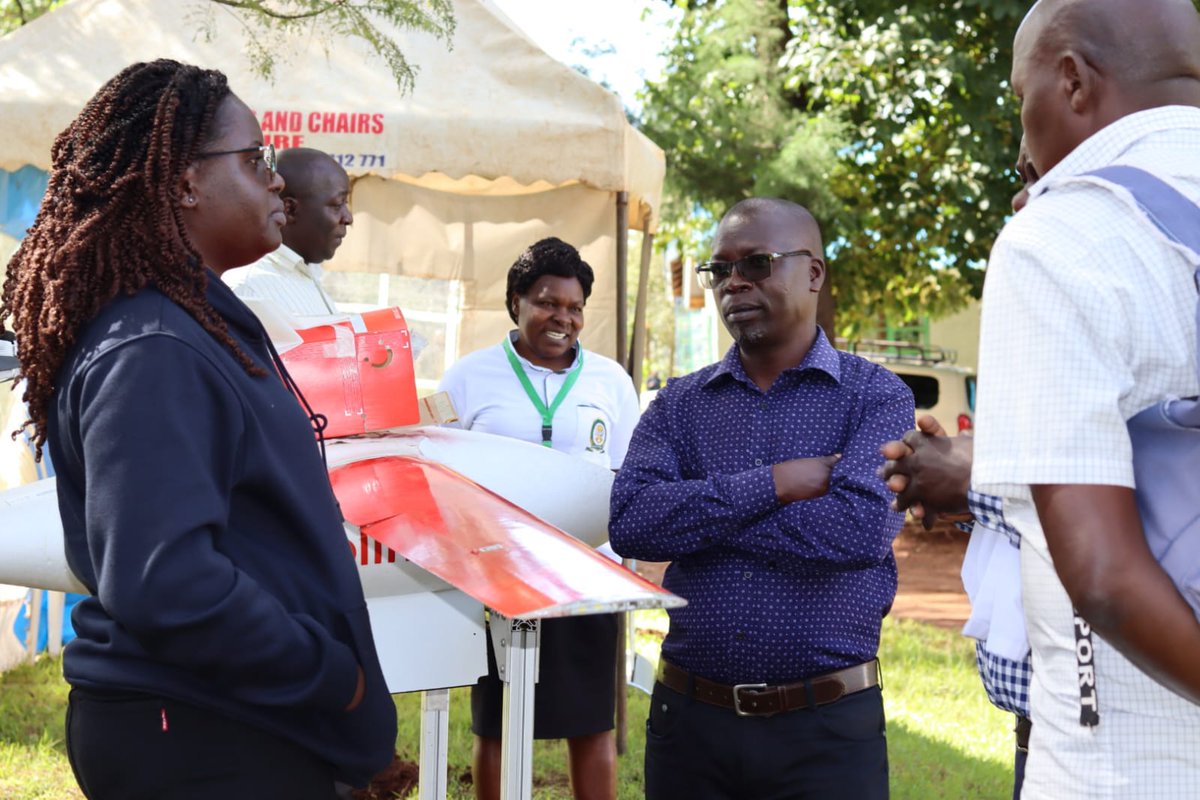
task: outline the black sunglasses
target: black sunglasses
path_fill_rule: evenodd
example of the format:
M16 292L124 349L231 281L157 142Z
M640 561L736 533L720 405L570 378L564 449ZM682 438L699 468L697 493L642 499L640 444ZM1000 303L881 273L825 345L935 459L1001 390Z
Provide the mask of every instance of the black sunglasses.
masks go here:
M762 253L750 255L735 261L711 261L703 263L696 267L697 278L701 287L707 290L723 283L730 278L735 268L745 281L758 282L767 279L771 274L773 260L796 256L805 256L816 258L810 250L798 250L781 253Z
M261 159L267 171L268 180L272 180L276 172L277 161L275 148L273 144L268 144L232 150L222 151L203 152L196 155L197 159L233 154L247 154L257 152L261 153Z

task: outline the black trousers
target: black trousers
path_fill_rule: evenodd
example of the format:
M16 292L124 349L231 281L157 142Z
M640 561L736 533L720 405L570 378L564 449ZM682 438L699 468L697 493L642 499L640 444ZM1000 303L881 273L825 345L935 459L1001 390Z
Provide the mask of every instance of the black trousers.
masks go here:
M646 733L645 774L647 800L881 800L888 797L888 769L882 696L878 687L858 692L816 709L792 711L768 717L741 717L732 711L695 700L655 683Z
M1014 765L1014 777L1013 800L1019 800L1024 778L1028 752L1028 748L1031 729L1031 722L1029 718L1018 715L1015 729L1016 737L1016 743Z
M71 689L66 720L66 741L69 759L79 786L89 800L260 800L267 797L294 800L332 800L336 797L331 765L297 745L214 712L176 701L139 693L96 692L75 688Z
M534 703L534 739L568 739L601 733L614 728L618 620L614 613L542 620L539 674ZM472 732L479 736L500 739L503 725L503 683L500 678L490 634L487 638L488 671L471 690Z

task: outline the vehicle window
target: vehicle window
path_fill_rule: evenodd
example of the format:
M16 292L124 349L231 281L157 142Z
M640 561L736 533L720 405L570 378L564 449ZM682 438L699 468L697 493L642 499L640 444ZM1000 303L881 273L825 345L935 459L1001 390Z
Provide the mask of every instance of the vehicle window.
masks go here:
M969 409L974 413L976 398L976 376L967 376L965 380L968 404Z
M937 405L939 397L939 384L937 378L928 376L911 374L897 373L900 378L913 392L916 408L925 410L930 409Z

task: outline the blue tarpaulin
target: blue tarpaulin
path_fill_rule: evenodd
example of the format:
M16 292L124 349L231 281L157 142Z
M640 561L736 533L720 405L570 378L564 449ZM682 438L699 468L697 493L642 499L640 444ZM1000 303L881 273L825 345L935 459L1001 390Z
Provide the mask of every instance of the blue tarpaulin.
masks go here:
M62 631L62 643L64 644L76 637L71 620L71 612L73 608L85 595L68 593L65 595L64 616ZM48 626L47 622L49 614L48 605L49 592L43 592L41 596L41 610L36 651L40 652L47 649L48 635ZM29 623L27 602L14 623L14 633L20 643L25 644Z
M12 238L21 240L34 221L48 184L48 173L28 164L15 172L0 170L0 231ZM66 597L63 625L63 643L70 641L75 636L70 617L71 608L84 596L69 593ZM48 593L43 593L37 650L45 650L47 645ZM29 623L28 608L23 608L14 625L14 632L20 642L24 642ZM39 466L39 478L54 474L47 458Z
M34 221L48 184L48 173L33 166L26 165L15 172L0 170L0 231L14 239L21 240Z

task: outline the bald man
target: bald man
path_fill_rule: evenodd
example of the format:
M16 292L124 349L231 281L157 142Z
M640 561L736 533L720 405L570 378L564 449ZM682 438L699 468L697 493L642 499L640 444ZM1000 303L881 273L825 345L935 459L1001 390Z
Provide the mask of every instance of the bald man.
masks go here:
M287 220L282 232L282 246L252 265L227 271L222 277L239 297L266 302L273 310L285 313L296 326L304 326L304 316L337 314L336 305L321 286L322 272L320 264L333 256L354 219L349 206L350 183L347 174L337 161L322 151L309 148L293 148L279 153L277 170L286 183L282 193Z
M1004 519L1019 532L1023 600L1034 666L1031 690L1032 735L1022 798L1195 797L1200 786L1200 622L1147 547L1135 499L1128 418L1167 397L1197 395L1194 265L1112 186L1084 174L1113 164L1138 167L1168 181L1195 203L1200 198L1200 18L1190 0L1042 0L1030 10L1015 39L1012 85L1022 104L1022 120L1029 154L1042 173L1023 211L1011 218L992 251L983 300L979 397L972 488L1002 498Z
M1031 733L1029 694L1032 666L1024 624L1019 578L1020 536L1004 519L1000 499L970 491L973 439L969 433L951 438L934 417L926 415L917 419L917 429L908 432L903 439L885 443L881 452L886 460L881 473L889 488L897 494L895 505L899 510L909 510L929 528L939 514L969 515L969 521L959 525L971 531L972 541L963 565L964 585L975 604L963 633L975 639L976 663L989 700L1000 709L1014 714L1015 739L1013 800L1020 798ZM1027 205L1030 189L1039 177L1022 138L1016 167L1024 185L1011 201L1014 214Z
M895 596L897 570L890 546L903 518L889 508L890 494L875 472L882 463L879 447L912 427L913 395L895 375L854 355L836 351L816 323L817 297L826 275L820 230L807 209L781 199L753 198L736 204L719 223L711 260L697 268L735 342L722 361L664 385L641 418L613 487L610 530L613 549L627 557L670 562L663 585L689 601L687 607L673 610L651 703L645 750L645 786L647 799L886 798L888 793L887 755L877 657L881 621Z

